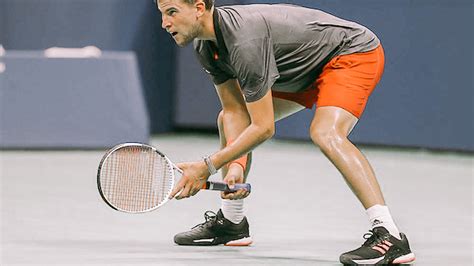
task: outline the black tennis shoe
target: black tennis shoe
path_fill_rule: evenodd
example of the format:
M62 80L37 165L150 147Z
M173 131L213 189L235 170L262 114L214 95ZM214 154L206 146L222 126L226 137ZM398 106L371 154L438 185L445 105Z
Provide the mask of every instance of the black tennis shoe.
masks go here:
M217 214L211 211L206 211L204 215L205 219L205 222L194 226L191 230L177 234L174 238L174 242L179 245L207 246L223 244L227 246L247 246L251 244L252 240L249 234L249 225L245 217L239 224L235 224L228 220L224 217L220 209Z
M345 253L340 256L340 263L347 265L361 265L400 264L409 263L415 260L415 255L411 252L407 238L403 233L400 233L401 241L393 236L383 227L376 227L368 233L363 236L366 240L362 246L352 251Z

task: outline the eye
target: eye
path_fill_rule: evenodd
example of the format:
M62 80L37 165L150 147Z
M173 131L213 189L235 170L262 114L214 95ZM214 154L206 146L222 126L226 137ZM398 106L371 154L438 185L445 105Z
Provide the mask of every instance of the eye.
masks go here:
M168 16L174 16L176 12L176 10L169 10L167 13Z

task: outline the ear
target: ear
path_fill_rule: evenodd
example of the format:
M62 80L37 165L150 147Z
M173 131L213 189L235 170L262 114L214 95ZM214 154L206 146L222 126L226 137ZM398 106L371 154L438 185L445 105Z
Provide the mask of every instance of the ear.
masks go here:
M198 0L197 2L196 0L195 7L197 12L196 16L199 17L203 16L203 14L204 14L206 10L206 6L204 2Z

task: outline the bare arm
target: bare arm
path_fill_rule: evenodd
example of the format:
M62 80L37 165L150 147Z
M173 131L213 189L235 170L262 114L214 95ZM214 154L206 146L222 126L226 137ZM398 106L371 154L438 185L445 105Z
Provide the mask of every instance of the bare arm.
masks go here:
M223 109L224 115L224 126L225 134L228 139L233 140L232 144L213 154L210 158L214 166L219 169L230 162L249 152L261 143L273 136L274 132L274 116L271 92L270 89L263 98L255 102L249 103L245 103L239 86L237 80L229 80L217 86L216 86ZM206 165L203 161L177 164L184 172L183 176L174 189L170 197L174 197L179 191L182 191L177 199L185 198L194 195L199 192L203 184L209 178L209 172ZM236 167L231 167L229 171L242 171L241 167L237 165ZM238 196L245 196L242 191Z
M230 89L229 91L229 86L225 86L227 82L220 86L216 86L223 106L224 114L224 127L227 138L233 139L233 143L221 150L211 156L211 160L216 168L218 169L229 162L236 159L252 150L261 143L273 136L275 130L274 121L273 105L270 89L262 99L251 103L245 103L240 91L240 86L237 91ZM231 99L238 99L227 94L240 94L240 100L237 102ZM247 110L247 120L242 113L245 109ZM233 107L234 104L240 107ZM228 111L228 117L225 116Z
M224 133L227 140L235 141L238 137L250 124L250 117L242 94L238 83L236 79L231 79L219 85L216 85L216 89L222 106L223 114Z

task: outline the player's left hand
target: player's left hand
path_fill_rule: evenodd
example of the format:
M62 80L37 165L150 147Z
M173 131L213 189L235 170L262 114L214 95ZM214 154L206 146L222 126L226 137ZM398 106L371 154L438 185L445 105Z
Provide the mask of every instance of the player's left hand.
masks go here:
M227 173L226 177L224 178L224 182L228 184L228 186L232 189L235 184L238 183L244 183L244 171L242 167L240 165L236 164L231 164ZM238 191L229 193L223 192L221 192L221 198L223 199L227 199L234 200L246 198L248 195L249 197L250 192L244 189L239 189Z
M178 163L177 167L184 171L181 178L173 190L169 197L170 199L174 197L179 200L179 199L188 198L195 195L202 189L206 182L209 177L209 172L207 167L203 160L198 162L192 162Z

